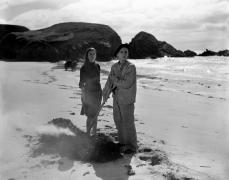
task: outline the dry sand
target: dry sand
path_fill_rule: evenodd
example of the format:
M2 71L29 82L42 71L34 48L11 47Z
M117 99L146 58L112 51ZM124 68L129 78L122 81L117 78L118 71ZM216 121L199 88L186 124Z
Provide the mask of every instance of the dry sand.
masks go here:
M64 71L63 64L38 63L28 62L0 62L0 88L1 92L0 131L0 180L12 180L29 179L33 180L50 179L60 180L73 179L95 179L114 180L154 179L158 180L163 179L173 180L180 179L229 179L229 166L227 160L229 156L228 139L228 116L228 100L212 99L185 93L158 90L148 88L139 82L136 107L136 125L138 137L139 151L136 155L126 155L113 158L117 160L104 159L103 162L98 162L102 156L98 150L95 154L97 158L88 158L88 153L96 144L81 131L85 131L85 117L79 115L81 107L79 83L79 72ZM116 141L116 131L112 116L112 101L110 98L101 112L98 123L99 133L104 134L112 140ZM63 127L56 124L48 124L52 119L64 118L62 120L68 123ZM102 73L101 80L103 86L107 77L107 73ZM136 175L127 175L130 164ZM104 157L109 157L111 150L105 152Z

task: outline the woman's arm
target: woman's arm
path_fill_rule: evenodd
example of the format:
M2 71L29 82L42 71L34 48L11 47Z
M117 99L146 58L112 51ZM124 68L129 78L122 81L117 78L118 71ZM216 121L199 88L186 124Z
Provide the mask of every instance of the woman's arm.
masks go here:
M80 77L79 86L81 89L84 88L85 84L85 75L84 68L83 66L80 70Z
M100 70L100 66L101 65L97 64L98 70L98 78L100 83L100 72L101 68Z

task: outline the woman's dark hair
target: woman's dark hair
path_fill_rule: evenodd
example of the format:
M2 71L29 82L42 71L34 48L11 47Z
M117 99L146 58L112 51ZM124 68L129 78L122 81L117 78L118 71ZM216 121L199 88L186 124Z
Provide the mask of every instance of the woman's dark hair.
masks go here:
M119 52L122 48L127 48L129 53L130 50L129 45L130 44L124 43L126 44L121 44L116 50L114 54L115 58Z
M92 47L91 47L87 49L85 55L85 60L84 64L89 63L88 54L89 52L93 50L96 51L96 49Z

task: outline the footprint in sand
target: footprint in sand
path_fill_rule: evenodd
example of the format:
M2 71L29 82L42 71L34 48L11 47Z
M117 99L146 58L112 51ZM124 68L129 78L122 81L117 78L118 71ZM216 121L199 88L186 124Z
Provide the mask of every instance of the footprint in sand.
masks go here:
M33 136L29 135L24 135L23 137L27 139L28 142L31 142L33 138Z
M22 80L25 82L31 82L31 80Z
M41 73L41 75L46 76L48 75L48 71Z
M35 165L34 165L30 167L31 170L38 169L40 169L42 166L39 164Z
M183 128L189 128L186 126L180 126Z
M82 175L85 176L87 175L90 174L90 172L86 172Z
M15 128L16 131L21 132L22 130L22 128Z
M211 166L201 166L199 167L207 168L211 168Z
M57 161L53 160L41 160L40 162L42 166L46 168L47 167L51 166L57 163Z
M146 147L147 148L142 148L138 151L141 152L150 152L154 151L150 148Z
M146 164L140 164L138 165L135 166L138 167L146 166Z
M112 127L108 125L105 125L105 128L112 129Z
M77 171L74 169L72 171L71 169L71 174L72 174Z
M110 105L105 105L104 108L107 108L112 109L114 107Z
M223 97L219 98L219 99L224 100L226 100L226 98L221 98Z
M197 83L200 84L202 86L205 84L203 83L199 83L201 82Z
M149 162L151 166L160 165L158 164L164 163L168 163L169 161L167 155L163 152L159 150L153 150L150 148L144 148L139 150L140 154L140 156L138 158L143 161Z

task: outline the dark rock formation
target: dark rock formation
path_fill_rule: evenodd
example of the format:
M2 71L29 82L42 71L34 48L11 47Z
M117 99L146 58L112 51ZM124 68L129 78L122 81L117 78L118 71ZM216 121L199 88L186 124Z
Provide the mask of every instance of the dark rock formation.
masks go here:
M5 57L5 54L9 55L7 56L9 57L14 55L14 52L11 52L11 48L10 46L4 47L4 43L2 46L1 44L2 40L11 33L16 32L22 32L29 31L29 29L23 26L14 25L0 24L0 56L1 58ZM8 40L10 42L12 41L12 37L10 36Z
M217 53L213 51L207 49L202 53L198 55L201 56L213 56L217 55Z
M164 41L162 43L160 40L159 45L160 58L161 57L167 56L170 57L184 57L184 53L180 50L175 49L173 46Z
M0 42L2 38L9 33L14 32L21 32L28 31L29 29L23 26L14 25L0 24Z
M33 31L10 33L3 38L0 44L0 49L3 53L3 57L8 58L17 58L25 60L31 60L56 61L64 59L77 59L84 58L84 53L88 47L93 47L97 49L97 61L107 61L111 59L116 48L121 44L121 40L117 33L112 29L106 25L87 23L76 23L70 22L66 23L57 24L47 28Z
M157 39L152 35L143 31L139 33L131 40L130 45L130 58L138 59L147 58L154 58L159 56L159 52L158 49L159 43Z
M229 56L229 50L223 50L216 52L206 49L203 53L199 54L199 56Z
M229 56L229 50L222 50L221 52L220 50L217 54L220 56Z
M145 58L154 58L167 56L176 57L183 57L184 55L185 54L181 51L177 50L171 45L164 41L163 42L159 41L151 34L142 31L142 32L139 33L131 40L130 45L130 58L138 59Z
M197 55L197 53L194 53L196 52L189 50L188 50L184 51L185 58L186 57L193 57Z

